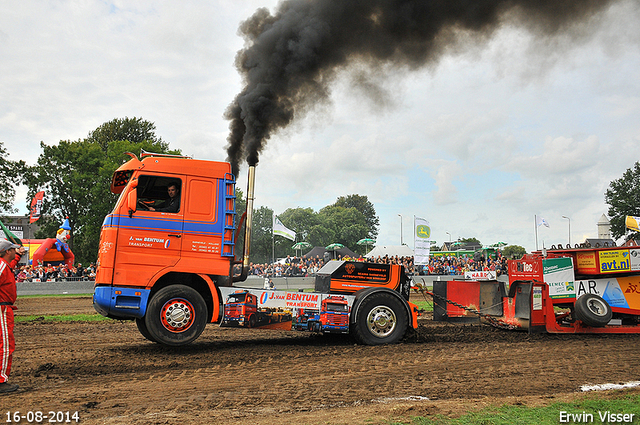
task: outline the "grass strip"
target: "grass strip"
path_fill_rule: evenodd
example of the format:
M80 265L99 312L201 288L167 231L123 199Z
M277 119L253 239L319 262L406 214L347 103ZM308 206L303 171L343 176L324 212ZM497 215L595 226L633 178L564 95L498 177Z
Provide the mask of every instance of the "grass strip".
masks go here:
M429 301L413 301L412 299L412 303L417 305L420 310L423 310L427 312L432 312L433 310L433 303Z
M572 402L557 402L547 406L533 407L528 407L524 405L508 405L488 407L476 412L471 412L457 418L451 418L441 415L436 415L432 417L413 417L410 422L395 421L390 423L398 425L402 424L421 425L528 425L532 424L547 425L556 425L560 423L617 423L640 424L640 394L636 392L631 394L621 391L613 394L586 396Z

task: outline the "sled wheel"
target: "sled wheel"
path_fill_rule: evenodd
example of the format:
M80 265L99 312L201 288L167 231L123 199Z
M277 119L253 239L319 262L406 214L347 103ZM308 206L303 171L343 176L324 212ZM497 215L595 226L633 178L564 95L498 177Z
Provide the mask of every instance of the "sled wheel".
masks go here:
M377 293L366 297L358 308L357 313L356 321L353 325L352 331L353 335L357 342L367 345L392 344L399 341L404 335L408 325L408 321L405 309L400 300L393 295L386 293Z
M604 327L612 318L612 310L606 301L602 298L594 294L585 294L576 300L575 305L575 314L577 319L581 321L584 325L592 327Z
M148 340L154 342L156 342L151 335L146 325L145 320L144 318L137 318L135 319L137 327L142 336Z
M161 289L150 301L145 318L145 323L151 337L156 341L164 345L177 346L189 344L201 334L205 327L207 321L206 316L207 310L206 305L201 295L193 288L183 285L173 285Z

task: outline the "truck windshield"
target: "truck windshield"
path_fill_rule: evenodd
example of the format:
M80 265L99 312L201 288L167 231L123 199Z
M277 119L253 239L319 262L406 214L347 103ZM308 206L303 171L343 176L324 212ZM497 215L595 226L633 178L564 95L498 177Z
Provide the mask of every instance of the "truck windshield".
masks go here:
M233 294L228 297L228 303L240 303L245 301L247 293L243 293L241 294Z
M349 307L345 304L331 303L327 303L326 308L327 311L342 312L347 312Z

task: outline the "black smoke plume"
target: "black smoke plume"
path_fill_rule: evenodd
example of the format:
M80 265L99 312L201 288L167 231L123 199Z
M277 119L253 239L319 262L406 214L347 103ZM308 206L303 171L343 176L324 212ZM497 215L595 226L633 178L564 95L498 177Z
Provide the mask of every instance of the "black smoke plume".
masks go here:
M472 39L474 42L486 40L503 25L522 25L537 34L550 35L569 31L605 9L615 0L290 0L281 2L273 15L266 9L260 9L240 25L239 33L244 37L246 47L236 56L236 65L244 80L244 87L227 109L225 117L231 121L227 147L228 157L236 176L243 157L251 165L255 165L266 142L274 132L284 127L315 104L328 98L330 85L338 72L357 62L374 68L386 65L417 69L436 62L448 50Z

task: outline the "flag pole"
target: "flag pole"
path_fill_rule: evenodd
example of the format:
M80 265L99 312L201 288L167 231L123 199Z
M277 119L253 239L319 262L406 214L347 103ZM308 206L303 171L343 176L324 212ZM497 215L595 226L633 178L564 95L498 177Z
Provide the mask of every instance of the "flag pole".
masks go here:
M275 214L273 214L272 223L272 265L275 261L274 254L275 247L274 236L275 218Z
M538 243L537 222L537 215L534 215L534 222L535 236L536 252L538 249Z

